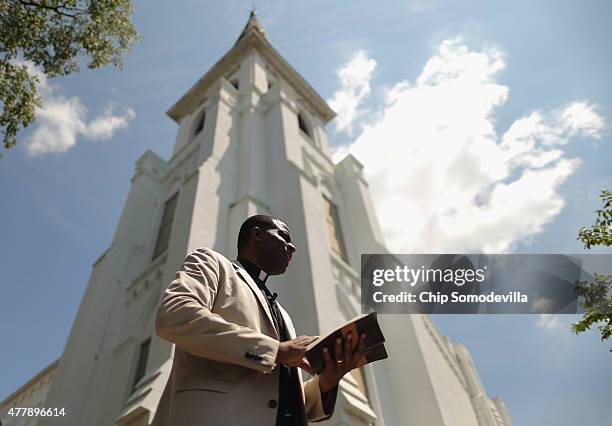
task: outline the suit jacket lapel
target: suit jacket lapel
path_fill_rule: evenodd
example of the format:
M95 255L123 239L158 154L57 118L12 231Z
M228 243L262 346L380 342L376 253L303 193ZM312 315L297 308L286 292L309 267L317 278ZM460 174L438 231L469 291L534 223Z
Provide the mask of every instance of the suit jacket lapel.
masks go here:
M283 308L281 304L277 302L277 306L278 306L288 334L289 339L293 339L297 337L296 334L293 324L289 315L285 309Z
M271 327L275 331L277 339L279 338L279 332L276 328L265 296L250 276L238 263L232 262L232 263L238 274L242 279L250 288L256 297L261 307L264 311Z

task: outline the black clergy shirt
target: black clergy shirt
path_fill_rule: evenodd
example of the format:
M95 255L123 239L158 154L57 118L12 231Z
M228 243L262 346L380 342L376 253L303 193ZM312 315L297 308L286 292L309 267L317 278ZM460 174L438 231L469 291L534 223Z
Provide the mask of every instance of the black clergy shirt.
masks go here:
M299 375L296 367L289 367L279 363L279 396L276 426L306 426L307 424L303 400L301 394L301 385ZM264 293L270 309L275 326L278 332L281 343L290 339L289 334L276 300L278 294L270 292L265 283L269 275L252 263L245 259L238 257L238 260L257 285Z

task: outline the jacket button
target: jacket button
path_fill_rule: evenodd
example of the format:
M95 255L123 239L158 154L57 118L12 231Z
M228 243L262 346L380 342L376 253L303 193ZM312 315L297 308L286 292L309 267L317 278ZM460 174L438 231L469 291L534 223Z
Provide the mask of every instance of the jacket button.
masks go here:
M268 407L272 409L277 408L278 404L279 403L275 400L273 399L268 402Z

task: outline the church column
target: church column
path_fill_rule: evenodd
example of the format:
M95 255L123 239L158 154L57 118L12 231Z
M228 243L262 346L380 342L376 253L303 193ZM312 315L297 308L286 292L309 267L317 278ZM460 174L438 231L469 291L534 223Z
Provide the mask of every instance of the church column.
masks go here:
M240 225L245 218L254 214L270 214L269 205L266 201L268 196L268 190L266 176L266 170L270 165L268 158L270 151L270 146L266 138L265 119L264 115L266 107L262 98L268 89L268 82L264 63L257 52L253 52L242 61L238 75L240 96L235 109L238 118L237 131L237 165L235 172L237 179L237 193L230 205L228 231L227 237L228 241L226 253L231 257L236 255L235 242Z
M261 100L267 89L267 79L265 73L265 66L257 53L253 52L241 63L239 85L240 83L241 100L238 105L238 112L240 116L239 131L240 135L239 142L239 168L241 177L238 189L239 197L249 193L261 199L266 199L267 192L266 188L265 171L268 165L266 160L268 148L265 137Z
M349 155L335 166L335 174L345 199L346 205L351 207L351 213L348 218L353 247L358 248L358 252L353 255L359 255L359 253L385 253L387 251L384 245L384 238L376 214L373 202L369 193L368 185L363 176L363 166L353 155ZM360 259L355 259L355 264L359 264Z
M236 198L237 182L241 173L237 173L236 142L239 137L238 114L236 110L238 98L237 90L224 78L220 78L208 92L207 124L209 133L205 135L204 145L200 150L200 157L196 175L188 184L193 199L192 218L188 226L186 253L198 247L206 246L224 253L231 243L227 239L228 213L225 207Z

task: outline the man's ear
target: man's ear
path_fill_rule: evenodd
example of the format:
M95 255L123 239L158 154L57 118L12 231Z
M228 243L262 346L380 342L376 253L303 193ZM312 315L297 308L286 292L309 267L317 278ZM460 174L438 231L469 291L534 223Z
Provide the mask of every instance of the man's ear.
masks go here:
M261 229L258 227L252 227L250 233L251 239L256 242L257 242L261 241L262 237Z

